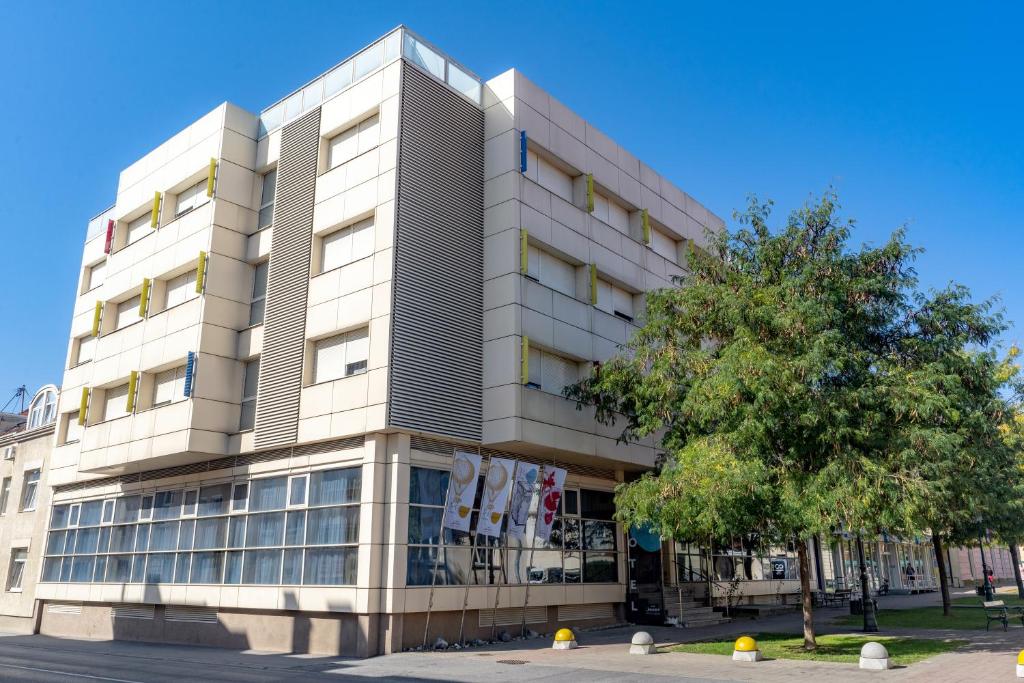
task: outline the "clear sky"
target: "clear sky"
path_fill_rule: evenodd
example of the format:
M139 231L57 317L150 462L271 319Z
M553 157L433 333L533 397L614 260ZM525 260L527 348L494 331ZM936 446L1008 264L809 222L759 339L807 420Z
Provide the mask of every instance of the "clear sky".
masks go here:
M828 3L567 3L243 2L11 2L0 1L0 210L3 334L0 338L0 406L19 384L60 383L87 219L113 203L119 171L225 99L256 112L402 22L486 79L514 66L728 221L750 192L775 200L780 215L831 185L839 191L846 215L858 219L857 241L880 241L895 227L907 224L911 241L927 249L917 267L926 286L963 281L979 298L1000 295L1010 320L1020 321L1005 338L1018 341L1024 328L1024 298L1017 280L1022 254L1021 208L1024 204L1024 63L1021 47L1024 6L1019 3L853 3L847 10Z

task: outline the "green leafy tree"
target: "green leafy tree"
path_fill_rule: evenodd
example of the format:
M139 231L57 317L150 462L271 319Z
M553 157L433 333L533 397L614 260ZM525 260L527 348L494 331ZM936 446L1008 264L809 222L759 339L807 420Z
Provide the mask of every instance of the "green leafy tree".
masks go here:
M721 539L754 532L767 543L796 542L800 567L805 648L815 647L807 540L815 535L830 535L841 523L852 529L907 528L913 524L913 499L923 485L920 470L893 467L894 415L904 410L893 402L915 399L901 356L907 340L921 331L916 313L928 303L915 299L917 280L911 264L917 253L897 230L882 246L850 248L851 222L839 219L835 194L827 193L818 201L792 213L783 227L774 231L768 227L771 205L752 199L737 231L713 236L708 252L691 249L689 271L675 287L647 293L644 323L619 354L565 393L582 405L593 405L600 422L623 421L623 440L657 436L663 454L657 470L617 489L619 518L628 523L648 525L675 539Z

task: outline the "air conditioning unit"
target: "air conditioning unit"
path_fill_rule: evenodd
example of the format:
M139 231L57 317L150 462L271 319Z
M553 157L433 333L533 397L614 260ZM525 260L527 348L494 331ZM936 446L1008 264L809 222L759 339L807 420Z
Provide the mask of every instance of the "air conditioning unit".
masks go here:
M15 456L16 449L16 445L11 444L3 448L3 460L13 460Z

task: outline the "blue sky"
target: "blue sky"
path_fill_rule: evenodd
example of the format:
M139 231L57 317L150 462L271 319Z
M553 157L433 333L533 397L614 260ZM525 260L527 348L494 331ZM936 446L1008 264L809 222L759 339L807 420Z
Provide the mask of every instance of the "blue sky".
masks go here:
M926 286L962 281L980 297L1000 295L1009 318L1024 323L1024 298L1016 280L1022 255L1020 207L1024 205L1024 94L1019 30L1024 11L1018 3L859 3L847 10L815 3L692 4L520 3L156 2L51 3L6 1L0 8L0 126L6 133L0 144L0 212L3 333L0 344L0 406L17 386L60 382L86 221L114 200L118 171L225 99L256 112L398 24L405 23L486 79L514 66L727 220L751 192L775 200L780 215L831 185L839 191L846 214L858 220L857 241L881 241L893 228L907 224L911 241L927 250L917 265ZM1007 332L1007 342L1021 339L1020 323Z

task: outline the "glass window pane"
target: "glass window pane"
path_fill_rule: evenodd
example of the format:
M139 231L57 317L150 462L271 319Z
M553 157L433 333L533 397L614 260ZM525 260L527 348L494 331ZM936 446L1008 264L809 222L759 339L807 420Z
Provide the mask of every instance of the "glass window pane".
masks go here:
M190 579L190 583L209 584L217 584L221 582L221 577L224 559L224 552L202 552L192 554L192 559Z
M174 583L187 583L188 581L190 558L188 553L178 553L176 557L176 561L174 579Z
M75 554L88 554L95 553L98 542L99 530L96 526L90 528L80 529L77 536L77 542L75 548Z
M180 523L178 539L178 550L192 550L193 535L196 524L196 520L185 520Z
M242 582L246 584L276 584L280 582L282 550L256 550L245 552L245 558Z
M224 584L241 584L243 558L243 554L240 550L227 553L224 577Z
M308 519L307 545L330 545L352 543L358 543L359 507L345 507L343 508L321 508L309 510Z
M577 552L565 553L563 557L563 575L565 583L580 583L582 580L581 554Z
M176 550L178 526L178 521L155 523L151 525L149 550L153 551L166 550Z
M238 484L233 487L231 510L235 511L246 510L247 508L248 492L248 484Z
M378 42L355 57L354 66L353 81L359 80L380 66L381 66L383 57L383 41Z
M97 551L101 553L108 552L109 547L110 527L101 527L99 535L99 541Z
M163 491L156 493L154 500L154 519L159 520L176 519L180 516L182 490L174 490L172 491Z
M71 582L91 582L93 575L94 558L91 556L86 557L77 557L73 558L73 562L70 579Z
M66 531L50 531L48 535L45 554L50 555L55 555L62 554L64 546Z
M197 510L197 505L198 491L194 489L185 491L183 496L182 513L184 515L195 515Z
M616 550L616 526L614 522L607 522L584 520L584 548L588 550Z
M353 64L351 59L333 70L326 75L324 81L325 88L324 97L329 97L349 85L352 80L352 70Z
M225 547L228 525L228 518L222 518L204 519L197 520L196 526L194 546L195 549L219 549Z
M69 557L65 557L62 562L60 576L60 582L70 582L71 580L72 566L73 558Z
M140 552L146 550L148 544L151 525L147 524L138 524L135 545L135 550Z
M449 471L416 467L412 467L410 474L410 503L441 506L444 504L448 486L449 476Z
M433 51L414 38L408 33L404 33L404 53L405 57L439 79L444 80L445 75L444 64L444 58Z
M581 516L585 518L605 520L612 520L615 511L614 500L614 493L610 492L597 491L582 489L580 493Z
M448 67L448 82L453 88L478 104L481 102L481 84L468 74L449 62Z
M68 505L54 505L51 512L51 516L50 529L61 529L66 528L68 516Z
M408 544L437 544L439 540L441 525L442 508L431 508L416 506L409 506Z
M145 583L171 583L173 580L173 574L175 555L172 553L149 554L146 566L145 579Z
M102 555L95 558L94 571L94 575L93 580L96 582L101 582L105 581L105 572L107 560L107 556L102 556Z
M617 582L617 568L616 555L613 553L585 553L584 564L583 580L588 583L612 583Z
M306 511L292 511L287 513L287 518L285 538L285 545L304 545L305 523Z
M293 506L298 505L303 505L306 501L306 493L308 478L304 476L290 479L290 486L289 505Z
M287 122L301 114L302 110L302 95L300 91L291 96L284 101L284 121Z
M75 543L77 538L77 530L71 530L67 532L66 541L64 549L64 555L70 555L74 554Z
M284 553L282 580L283 584L297 585L302 583L302 555L303 551L300 549L287 549Z
M226 483L209 486L205 486L200 489L197 516L209 516L223 514L228 512L229 499L231 491L231 483Z
M249 509L254 512L283 509L285 506L287 482L287 477L275 477L271 478L254 480L250 483L251 489L249 500Z
M111 555L108 560L106 570L106 581L109 582L123 583L131 581L132 555Z
M546 551L535 551L533 555L533 563L529 566L528 575L530 583L561 583L563 579L562 560L562 552Z
M361 487L361 467L311 472L309 502L310 506L345 504L359 502Z
M133 555L132 564L131 577L130 581L133 583L141 583L145 582L145 571L146 555L141 554Z
M244 546L246 520L246 516L236 516L230 518L230 522L228 543L228 547L233 548L240 548Z
M249 515L246 537L246 547L261 547L282 545L285 517L285 513L280 512Z
M352 585L356 583L358 552L356 548L319 548L308 549L306 553L303 583L307 585Z
M126 496L128 497L117 498L115 505L114 523L134 522L138 519L140 500L140 496Z

